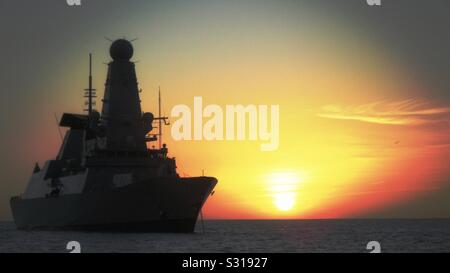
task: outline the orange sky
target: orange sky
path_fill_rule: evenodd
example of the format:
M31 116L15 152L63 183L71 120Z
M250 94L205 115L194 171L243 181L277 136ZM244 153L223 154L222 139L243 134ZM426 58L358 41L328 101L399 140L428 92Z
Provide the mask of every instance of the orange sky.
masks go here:
M164 140L168 143L170 156L176 157L180 175L198 176L204 169L206 175L218 177L219 183L214 194L206 205L205 216L209 218L319 218L356 216L412 198L438 187L450 177L445 163L450 158L448 120L450 113L449 106L426 95L436 87L427 84L404 59L384 42L352 25L345 24L343 19L330 16L326 11L316 12L293 3L278 5L274 2L254 6L234 2L228 6L225 2L187 7L181 2L167 10L141 9L138 16L128 17L115 25L114 33L126 33L128 38L140 37L135 43L135 58L143 110L156 113L158 85L162 90L165 115L169 115L173 106L180 104L192 106L194 96L202 96L205 104L257 104L280 105L280 147L274 152L260 152L260 142L242 141L201 142L191 141L174 142L167 133ZM83 102L81 94L87 83L87 50L94 53L94 85L102 96L106 73L107 53L109 42L100 39L91 43L78 43L57 65L49 66L46 75L52 78L32 91L41 94L33 100L33 125L26 130L33 133L33 139L23 133L25 146L18 157L32 168L35 159L42 161L55 155L60 142L55 126L54 113L81 112ZM16 187L25 187L26 175Z
M361 50L335 48L332 54L323 56L322 52L332 52L325 48L315 49L304 44L305 49L293 51L280 51L263 59L243 53L231 61L223 60L222 65L206 64L186 67L175 82L163 87L166 114L175 104L184 104L193 107L193 96L202 96L205 104L280 104L280 148L273 152L260 152L258 142L194 142L174 142L166 135L171 154L177 157L180 174L199 175L203 169L210 175L219 178L216 193L207 204L205 215L212 218L308 218L349 217L413 197L427 190L434 189L437 182L445 179L445 168L442 164L449 154L448 147L435 146L449 136L446 127L440 126L449 113L450 109L415 95L425 93L427 87L421 86L404 67L387 59L378 51L373 51L361 42ZM144 94L144 106L155 109L154 92ZM154 69L142 66L140 75L152 74ZM142 85L147 85L146 78L142 77ZM215 68L210 70L202 70L203 66ZM306 56L298 52L310 52Z

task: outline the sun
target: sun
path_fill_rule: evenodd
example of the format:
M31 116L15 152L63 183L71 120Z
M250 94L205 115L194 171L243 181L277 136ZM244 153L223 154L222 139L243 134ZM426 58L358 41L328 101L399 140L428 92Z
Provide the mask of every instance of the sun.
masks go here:
M281 211L288 211L292 209L294 207L295 203L295 197L293 193L283 193L279 194L276 194L274 197L274 201L277 208Z
M270 192L273 198L273 202L278 211L285 212L291 211L295 207L297 200L297 196L299 189L299 187L302 181L297 173L274 173L269 176L270 177L268 181L270 186Z

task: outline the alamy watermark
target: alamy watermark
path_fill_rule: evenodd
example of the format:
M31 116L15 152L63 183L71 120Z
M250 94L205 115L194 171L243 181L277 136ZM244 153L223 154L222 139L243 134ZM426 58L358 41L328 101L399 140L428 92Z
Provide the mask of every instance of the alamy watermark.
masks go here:
M366 0L367 4L370 6L381 6L381 0Z
M383 252L381 250L381 246L380 242L376 241L371 241L367 244L366 249L372 251L369 253L379 253Z
M70 6L81 6L81 0L66 0L66 3ZM366 3L371 6L381 6L381 0L366 0Z
M81 244L77 241L71 241L69 242L68 242L66 246L66 250L71 251L68 253L81 253Z
M70 6L81 6L82 2L81 4L81 0L66 0L66 3Z
M177 141L187 140L204 141L242 141L244 140L265 142L260 145L261 151L273 151L277 150L279 146L280 112L279 105L226 105L225 110L220 106L214 104L203 106L203 97L194 97L194 102L193 109L186 105L177 105L172 108L171 116L178 119L173 124L171 130L172 138Z

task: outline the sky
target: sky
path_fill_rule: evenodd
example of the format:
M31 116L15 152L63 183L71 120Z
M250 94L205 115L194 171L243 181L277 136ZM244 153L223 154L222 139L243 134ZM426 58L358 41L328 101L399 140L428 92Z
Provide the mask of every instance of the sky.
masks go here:
M255 141L174 141L169 134L165 134L170 156L176 157L179 175L186 176L210 175L219 179L215 195L208 201L204 213L207 219L280 219L374 217L450 217L450 91L450 58L449 1L384 0L381 7L370 7L362 0L335 1L331 0L227 0L152 1L146 0L84 0L81 7L69 7L64 0L2 0L0 4L0 84L0 219L10 220L9 197L23 193L36 161L42 164L55 156L61 142L54 117L66 112L81 113L83 108L83 89L87 87L88 54L93 53L94 86L103 94L110 39L125 38L134 40L136 66L143 110L157 113L157 87L162 89L164 114L169 115L173 106L180 104L193 105L194 96L201 96L205 104L280 105L280 146L275 152L262 152Z

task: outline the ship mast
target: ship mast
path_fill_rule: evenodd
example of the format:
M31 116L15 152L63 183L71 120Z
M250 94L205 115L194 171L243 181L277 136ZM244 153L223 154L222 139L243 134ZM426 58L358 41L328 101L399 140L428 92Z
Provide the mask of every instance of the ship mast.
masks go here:
M153 120L157 120L158 122L158 133L153 135L153 136L157 136L159 149L163 148L162 147L162 137L163 133L162 128L164 122L164 125L170 125L170 122L168 117L164 116L163 117L161 112L162 107L161 92L161 90L159 86L158 95L158 117L157 117Z
M84 89L85 92L84 97L88 99L87 100L84 104L88 106L88 108L84 110L87 111L89 116L90 116L93 110L93 106L95 103L94 98L96 98L96 92L95 94L96 89L93 89L92 86L92 55L90 52L89 57L89 85L88 89Z
M159 86L158 100L159 114L158 113L159 119L158 118L159 124L159 131L158 135L159 135L158 139L159 143L159 149L163 148L162 147L162 130L161 107L161 91Z

